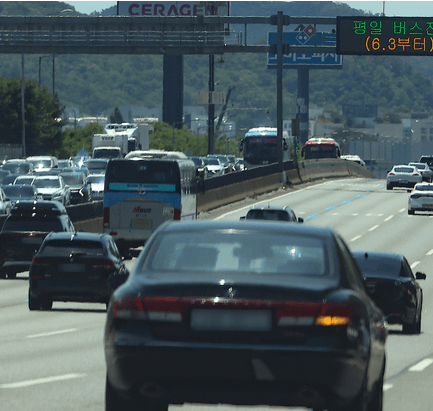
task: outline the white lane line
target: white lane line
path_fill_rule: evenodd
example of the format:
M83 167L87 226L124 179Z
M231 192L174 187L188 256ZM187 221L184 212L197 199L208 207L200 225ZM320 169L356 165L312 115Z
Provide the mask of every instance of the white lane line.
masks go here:
M358 214L360 213L354 213L351 215L356 216L360 215Z
M405 208L403 208L399 210L400 214L402 212L404 212L408 209Z
M433 254L433 249L430 250L430 251L425 254L428 256L429 256Z
M389 221L390 220L395 216L393 215L391 215L387 217L384 221L385 222Z
M357 240L363 236L359 235L357 236L356 236L349 241L352 242L353 242Z
M433 363L433 359L425 359L421 361L413 366L409 368L409 371L418 371L416 372L422 371Z
M383 386L383 390L386 391L389 389L391 389L393 386L393 384L385 383Z
M57 331L41 333L40 334L28 335L27 338L37 338L51 336L61 334L74 332L78 330L77 328L73 328L71 329L59 330Z
M368 214L365 215L367 216L372 216L373 214L372 213L368 213Z
M419 263L420 265L420 261L416 261L412 263L410 267L411 267L411 269L415 268Z
M65 374L63 375L55 376L24 381L12 383L0 384L0 389L9 389L26 387L34 385L47 383L60 381L78 378L84 377L86 374Z
M372 231L379 227L379 225L376 225L372 227L368 230L371 231Z

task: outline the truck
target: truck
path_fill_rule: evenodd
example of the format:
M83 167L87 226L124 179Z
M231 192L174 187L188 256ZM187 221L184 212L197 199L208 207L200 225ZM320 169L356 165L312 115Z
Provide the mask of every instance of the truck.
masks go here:
M130 151L129 142L129 136L126 134L117 134L94 134L92 141L92 158L121 158L125 156ZM134 146L136 145L136 141L133 138Z

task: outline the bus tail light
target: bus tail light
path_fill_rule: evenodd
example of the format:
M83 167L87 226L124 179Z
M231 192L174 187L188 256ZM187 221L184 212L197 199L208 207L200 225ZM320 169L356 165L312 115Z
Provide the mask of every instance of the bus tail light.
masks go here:
M104 228L108 228L110 225L110 208L108 207L104 207L103 212L103 226Z
M181 220L181 210L177 208L175 208L174 211L174 220Z

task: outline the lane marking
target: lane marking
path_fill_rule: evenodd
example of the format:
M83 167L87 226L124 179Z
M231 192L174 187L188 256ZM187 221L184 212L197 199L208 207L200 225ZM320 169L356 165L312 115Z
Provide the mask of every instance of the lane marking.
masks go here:
M41 378L12 383L0 384L0 389L9 389L26 387L34 385L60 381L78 378L84 377L86 374L81 374L75 373L77 374L67 374L56 376Z
M391 389L393 386L393 384L385 383L383 386L383 390L386 391L389 389Z
M400 213L403 212L407 211L406 210L406 208L403 208L399 210Z
M413 366L409 368L409 371L413 371L418 372L422 371L433 363L433 359L425 359L421 361Z
M376 225L372 227L368 230L371 231L372 231L379 227L379 225Z
M430 251L425 254L428 256L429 256L433 254L433 249L430 250Z
M351 215L356 216L360 215L358 214L360 213L354 213Z
M420 261L414 261L416 262L412 263L410 267L413 269L414 268L419 264L420 264Z
M350 242L353 242L362 237L363 236L359 235L355 237L350 240Z
M61 330L55 331L42 333L38 334L28 335L27 338L37 338L51 336L61 334L74 332L78 330L77 328L72 328L70 329Z
M395 216L393 215L391 215L387 217L384 221L385 222L389 221L390 220Z
M367 218L369 216L372 216L372 213L370 213L366 214Z

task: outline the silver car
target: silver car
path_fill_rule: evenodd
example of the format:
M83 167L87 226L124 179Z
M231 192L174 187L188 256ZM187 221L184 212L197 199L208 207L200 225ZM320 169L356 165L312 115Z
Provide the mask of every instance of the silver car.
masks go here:
M429 182L429 183L433 181L433 171L432 171L427 163L422 163L412 162L407 165L414 166L421 172L421 173L423 181Z
M415 214L415 211L433 211L433 183L417 183L408 200L408 214L411 215Z
M412 188L418 183L422 183L422 176L419 170L415 166L403 165L396 165L388 172L387 177L387 182L386 186L387 190L391 190L395 187L403 187Z
M38 189L38 193L42 195L43 200L50 201L58 201L65 206L70 206L70 189L65 183L62 177L58 175L42 175L36 177L33 183L34 186Z

